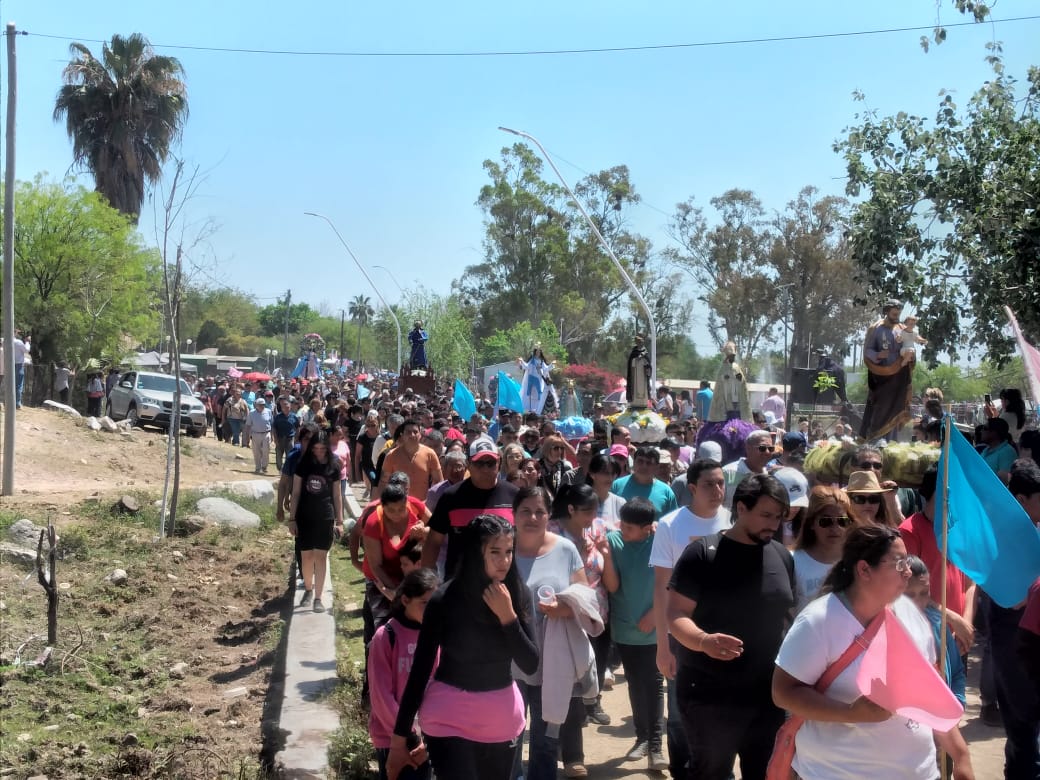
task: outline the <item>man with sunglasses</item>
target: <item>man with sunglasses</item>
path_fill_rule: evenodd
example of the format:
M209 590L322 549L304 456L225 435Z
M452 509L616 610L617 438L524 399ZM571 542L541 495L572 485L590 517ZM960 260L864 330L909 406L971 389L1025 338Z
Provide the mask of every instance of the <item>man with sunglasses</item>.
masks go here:
M445 491L438 500L429 524L430 532L424 544L421 566L436 569L441 548L447 538L448 545L444 571L446 576L451 576L462 547L461 535L472 519L481 514L498 515L513 523L512 503L517 490L514 485L498 479L500 453L494 442L487 435L481 435L468 446L470 476Z
M745 456L724 466L723 471L726 483L726 493L724 501L724 505L728 507L732 505L733 498L738 484L746 477L753 474L765 474L767 465L772 458L774 453L773 441L771 432L764 430L756 430L749 434L745 442Z

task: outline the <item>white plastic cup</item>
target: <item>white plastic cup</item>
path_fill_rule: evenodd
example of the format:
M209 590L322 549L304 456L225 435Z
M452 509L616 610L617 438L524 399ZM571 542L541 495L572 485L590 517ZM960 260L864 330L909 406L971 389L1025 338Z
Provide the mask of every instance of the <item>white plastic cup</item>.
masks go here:
M556 599L556 593L552 586L544 585L537 590L537 595L540 603L544 605L550 605L554 603Z

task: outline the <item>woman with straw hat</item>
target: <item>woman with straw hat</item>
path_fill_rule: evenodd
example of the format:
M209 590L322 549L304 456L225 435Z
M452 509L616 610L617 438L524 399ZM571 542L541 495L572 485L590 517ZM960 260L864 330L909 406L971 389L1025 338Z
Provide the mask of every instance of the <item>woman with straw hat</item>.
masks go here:
M900 517L893 505L895 498L895 489L882 487L874 471L855 471L850 474L846 492L849 498L851 513L858 525L879 525L897 528Z

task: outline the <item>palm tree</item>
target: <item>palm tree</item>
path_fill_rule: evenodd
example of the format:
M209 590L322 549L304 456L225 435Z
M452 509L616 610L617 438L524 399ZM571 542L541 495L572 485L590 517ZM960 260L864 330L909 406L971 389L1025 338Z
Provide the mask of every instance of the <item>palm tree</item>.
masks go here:
M361 333L364 325L368 323L375 314L368 297L359 294L352 299L348 306L348 312L350 319L358 324L358 334L357 341L356 362L360 367L361 359Z
M60 89L55 104L54 121L65 119L67 132L73 143L75 165L85 166L94 177L97 191L106 197L112 206L136 222L145 196L145 184L159 179L172 142L178 138L188 114L183 68L177 59L154 54L146 38L136 33L125 38L114 34L110 44L103 45L102 59L98 61L84 44L74 43L69 47L72 58L63 73L64 86Z

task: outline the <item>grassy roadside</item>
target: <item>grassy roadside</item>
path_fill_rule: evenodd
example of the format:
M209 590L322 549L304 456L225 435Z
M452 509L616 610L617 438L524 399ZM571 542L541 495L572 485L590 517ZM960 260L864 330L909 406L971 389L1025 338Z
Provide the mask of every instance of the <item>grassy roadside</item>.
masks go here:
M374 769L374 755L368 732L368 715L361 702L361 695L364 666L363 624L361 607L364 597L364 578L351 564L346 546L336 545L330 553L330 571L334 586L334 609L336 629L337 673L339 682L329 701L340 714L340 728L331 738L329 748L329 764L334 777L352 780L367 780L376 776Z
M46 597L33 572L0 560L0 767L17 777L44 774L52 778L262 777L260 724L275 652L285 628L280 612L291 545L281 529L271 529L271 506L237 497L233 500L263 518L259 530L208 527L192 535L156 540L159 518L154 495L140 493L141 512L133 516L112 514L108 504L86 501L61 518L57 575L60 595L57 643L46 667L29 666L46 644ZM37 514L0 512L0 528L24 517L42 527L49 518L41 511ZM201 495L183 492L180 516L190 515ZM117 585L105 578L117 567L127 573L126 585Z

